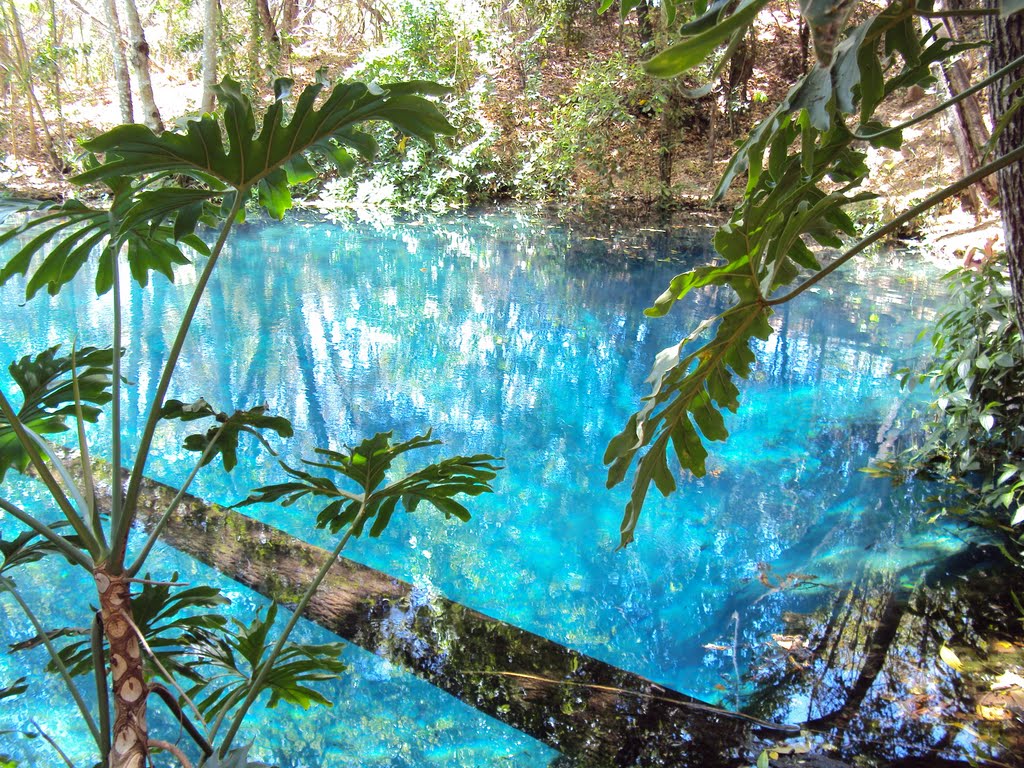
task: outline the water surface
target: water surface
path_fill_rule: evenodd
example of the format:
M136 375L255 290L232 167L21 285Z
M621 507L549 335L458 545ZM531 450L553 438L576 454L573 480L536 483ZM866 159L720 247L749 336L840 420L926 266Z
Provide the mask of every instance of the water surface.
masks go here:
M868 566L915 579L914 565L932 562L961 545L956 531L927 524L918 489L894 487L857 471L897 439L916 406L898 388L893 372L917 361L916 335L932 320L941 296L936 271L902 256L877 256L835 276L772 318L778 332L762 345L752 379L741 388L741 411L726 420L733 437L713 450L706 479L682 478L679 493L666 501L652 490L633 545L618 552L618 526L629 488L606 490L601 458L605 445L637 407L653 357L730 298L709 291L657 321L641 315L674 274L708 261L707 232L612 242L526 215L488 214L442 221L411 221L382 231L367 225L343 226L307 219L288 225L254 223L241 227L225 254L187 345L170 395L186 401L202 396L222 411L265 403L295 423L297 438L275 445L290 465L320 446L336 448L389 428L404 439L432 428L448 453L492 453L506 460L493 495L472 501L473 520L463 526L426 509L396 517L382 538L357 541L349 556L415 583L426 597L436 592L692 695L732 705L737 694L731 648L737 646L739 671L773 632L783 631L782 613L814 608L832 588L857 577ZM172 286L160 277L127 299L127 460L196 272L186 267ZM43 297L19 308L16 285L3 289L1 359L10 359L77 336L79 344L109 344L110 298L94 299L88 278L53 300ZM214 467L202 473L192 491L213 502L235 503L256 485L284 477L273 458L249 445L231 477ZM180 483L191 468L178 431L165 430L146 474L170 484ZM311 528L315 508L263 506L247 512L316 544L331 538ZM799 582L803 589L772 589Z

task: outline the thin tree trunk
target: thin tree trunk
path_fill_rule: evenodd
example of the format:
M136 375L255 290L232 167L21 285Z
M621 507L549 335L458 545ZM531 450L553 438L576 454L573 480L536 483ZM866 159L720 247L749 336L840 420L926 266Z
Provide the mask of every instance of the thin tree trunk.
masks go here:
M282 0L282 17L280 31L280 55L279 66L282 71L290 71L290 58L293 46L293 35L296 23L298 10L298 0Z
M202 75L203 89L201 105L201 111L205 113L212 113L215 105L215 95L213 89L217 82L217 60L219 48L220 9L218 0L204 0L204 23L202 65Z
M49 26L54 99L57 112L58 126L58 135L60 142L60 153L66 152L67 144L61 87L61 68L59 63L55 58L60 47L57 29L56 9L54 0L49 0L50 25Z
M981 165L980 158L989 139L989 132L982 115L980 104L976 96L972 96L954 105L953 109L946 113L946 120L953 137L963 175L971 173ZM948 99L968 89L971 85L970 77L962 58L952 62L942 61L936 67ZM990 177L983 180L968 190L975 211L979 210L981 201L990 206L996 198L996 181ZM930 25L937 35L955 41L963 39L953 16ZM937 9L962 7L963 3L953 0L944 0L935 4Z
M275 50L280 44L280 37L269 9L268 0L252 0L255 4L262 26L264 41Z
M1018 327L1024 335L1024 162L1019 161L997 172L997 177L1011 285L1014 296ZM998 69L1024 54L1024 13L1019 12L1007 19L988 15L985 22L986 34L993 44L990 50L990 71ZM1014 100L1024 98L1024 88L1019 83L1011 91L1009 86L1024 77L1024 68L1019 68L993 85L989 92L994 125L998 126L1001 117L1008 112ZM1024 109L1019 109L1009 121L997 139L997 154L1002 155L1024 145ZM996 0L987 0L987 6L997 5Z
M103 0L103 7L111 48L114 76L118 94L120 113L122 123L128 124L135 123L129 75L127 63L121 40L120 25L115 0Z
M53 141L45 115L34 91L29 52L23 33L16 7L13 0L9 0L4 17L14 55L11 68L20 82L27 103L30 132L30 150L33 155L38 155L39 149L36 120L36 115L45 138L47 152L56 170L60 170L61 164L54 151Z
M124 0L127 26L131 43L129 59L136 76L144 123L157 134L163 132L163 124L155 100L150 71L150 51L134 0Z
M148 754L148 729L146 718L148 687L145 681L140 644L135 632L131 606L130 583L123 575L112 575L100 568L93 574L99 596L105 637L109 647L109 663L114 701L114 717L110 758L110 768L145 768Z

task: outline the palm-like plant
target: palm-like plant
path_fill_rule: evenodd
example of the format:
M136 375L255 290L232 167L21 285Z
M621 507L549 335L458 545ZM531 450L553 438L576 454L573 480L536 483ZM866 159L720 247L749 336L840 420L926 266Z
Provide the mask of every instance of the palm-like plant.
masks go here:
M307 684L340 671L336 646L297 646L286 639L317 585L351 536L360 534L367 518L377 516L371 534L379 534L400 498L410 512L421 500L462 519L468 515L452 496L487 492L497 467L492 456L454 457L378 490L394 455L432 443L425 437L393 446L389 435L379 435L346 455L328 455L342 475L361 457L379 471L356 492L336 491L353 512L340 523L331 516L332 530L346 532L275 643L267 639L277 613L275 608L249 625L230 626L209 613L178 620L184 607L211 609L220 599L203 589L180 592L138 578L156 541L199 469L220 455L226 469L234 467L239 436L269 429L290 437L291 424L258 408L222 414L202 400L188 405L168 397L172 376L195 313L232 228L253 200L276 220L291 206L290 184L314 177L308 154L318 152L344 173L376 153L376 141L361 128L367 121L385 120L404 133L431 143L454 129L426 96L438 94L440 87L423 81L387 85L340 83L323 96L324 82L304 89L286 116L290 81L277 81L274 100L258 125L250 99L228 78L217 89L222 111L188 123L185 132L156 135L141 125L123 125L85 144L91 159L75 182L107 185L110 205L92 206L74 200L50 207L0 236L0 244L22 235L25 242L0 270L0 285L16 274L26 275L28 298L44 287L54 295L95 258L97 293L113 292L111 348L75 350L62 357L56 347L23 359L9 369L22 394L19 406L0 391L0 481L8 469L34 471L48 489L54 508L41 513L0 496L0 508L29 529L3 546L5 569L55 552L93 575L100 609L88 633L91 639L56 648L53 641L62 633L46 632L9 577L2 575L0 588L14 594L52 654L52 667L60 670L95 741L101 763L119 768L142 768L154 744L145 721L149 693L168 694L160 678L177 690L178 715L200 744L207 765L245 765L246 750L231 750L239 725L260 693L303 705L324 701ZM206 260L162 369L137 450L122 485L121 416L121 273L126 269L144 286L154 270L173 280L174 268L197 258ZM199 454L195 468L137 552L129 549L129 533L136 519L142 481L156 429L164 419L213 422L209 430L187 437L185 447ZM111 442L109 515L104 510L82 422L95 420L108 402ZM76 480L46 436L69 429L77 427L83 476ZM75 675L93 669L98 701L95 717L76 689ZM200 224L213 228L212 246L196 232ZM189 695L175 680L187 678ZM219 676L231 669L230 683Z

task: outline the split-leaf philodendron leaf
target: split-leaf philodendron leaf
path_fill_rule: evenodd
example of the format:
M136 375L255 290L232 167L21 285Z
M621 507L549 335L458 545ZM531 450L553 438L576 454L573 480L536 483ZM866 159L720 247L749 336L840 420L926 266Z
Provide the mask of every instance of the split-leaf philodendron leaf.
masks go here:
M89 151L105 154L105 162L75 177L77 183L98 182L113 177L173 172L213 179L246 195L256 187L259 201L272 217L280 219L291 204L289 177L301 177L306 168L304 155L315 151L344 169L351 167L348 149L370 160L376 152L376 142L359 126L375 119L389 122L402 132L433 144L437 135L452 135L456 130L425 96L446 93L445 88L423 81L397 83L382 87L360 83L339 83L319 107L316 102L324 86L320 83L305 87L288 115L284 98L290 89L277 87L277 96L258 127L252 104L237 82L227 77L215 90L224 113L222 119L208 114L187 124L186 132L156 134L140 124L118 127L84 144Z

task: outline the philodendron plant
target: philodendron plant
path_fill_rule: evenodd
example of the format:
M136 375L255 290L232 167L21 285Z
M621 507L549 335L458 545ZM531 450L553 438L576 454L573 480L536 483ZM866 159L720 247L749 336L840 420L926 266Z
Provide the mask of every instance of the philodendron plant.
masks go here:
M336 84L327 94L322 82L304 89L288 110L290 81L275 83L275 98L258 125L251 103L234 80L225 79L217 89L221 112L189 122L184 132L156 135L141 125L123 125L84 144L91 157L75 183L107 186L109 205L99 207L73 200L37 211L0 236L0 244L15 240L21 246L0 270L0 285L18 274L25 276L27 299L44 289L55 295L93 260L97 294L112 293L110 348L48 349L9 366L20 397L0 393L0 482L11 471L32 471L48 489L49 507L23 506L8 484L1 485L0 589L19 605L35 635L27 644L45 644L52 669L61 675L96 746L96 763L114 768L139 768L150 763L150 751L160 747L186 765L190 757L147 727L147 703L153 693L165 700L198 745L203 766L247 765L247 747L233 747L241 722L261 694L304 706L327 702L309 683L340 673L339 645L303 646L287 639L317 586L352 535L380 535L399 503L410 512L424 501L448 517L469 518L457 495L489 492L498 465L492 456L452 457L394 481L386 477L395 456L438 443L426 435L397 443L385 432L343 451L323 451L319 461L307 462L353 484L350 491L310 472L286 467L293 481L256 490L252 499L292 501L306 494L325 502L316 524L340 535L336 547L276 638L272 637L276 606L246 625L225 620L214 608L226 600L211 586L177 587L173 575L146 576L151 549L200 468L219 457L228 471L234 466L239 438L271 430L283 438L292 435L291 423L260 408L221 414L203 400L189 405L168 397L172 376L195 313L230 233L253 200L276 220L291 206L290 185L315 177L308 156L317 152L345 173L377 152L376 142L360 126L375 119L389 122L397 130L430 143L454 130L428 98L442 90L432 83ZM154 271L172 279L176 267L194 260L203 267L164 364L134 457L122 461L122 283L118 276L126 270L143 286ZM65 640L18 590L12 574L21 565L52 556L53 567L77 566L88 571L97 588L90 640ZM143 478L156 431L170 419L213 424L186 439L184 447L198 454L193 471L143 542L136 547L128 541L138 513ZM84 424L99 420L105 406L111 446L109 464L91 460ZM76 429L82 472L74 476L48 437ZM87 704L79 685L95 686L95 704ZM109 500L100 497L99 487L113 488Z

